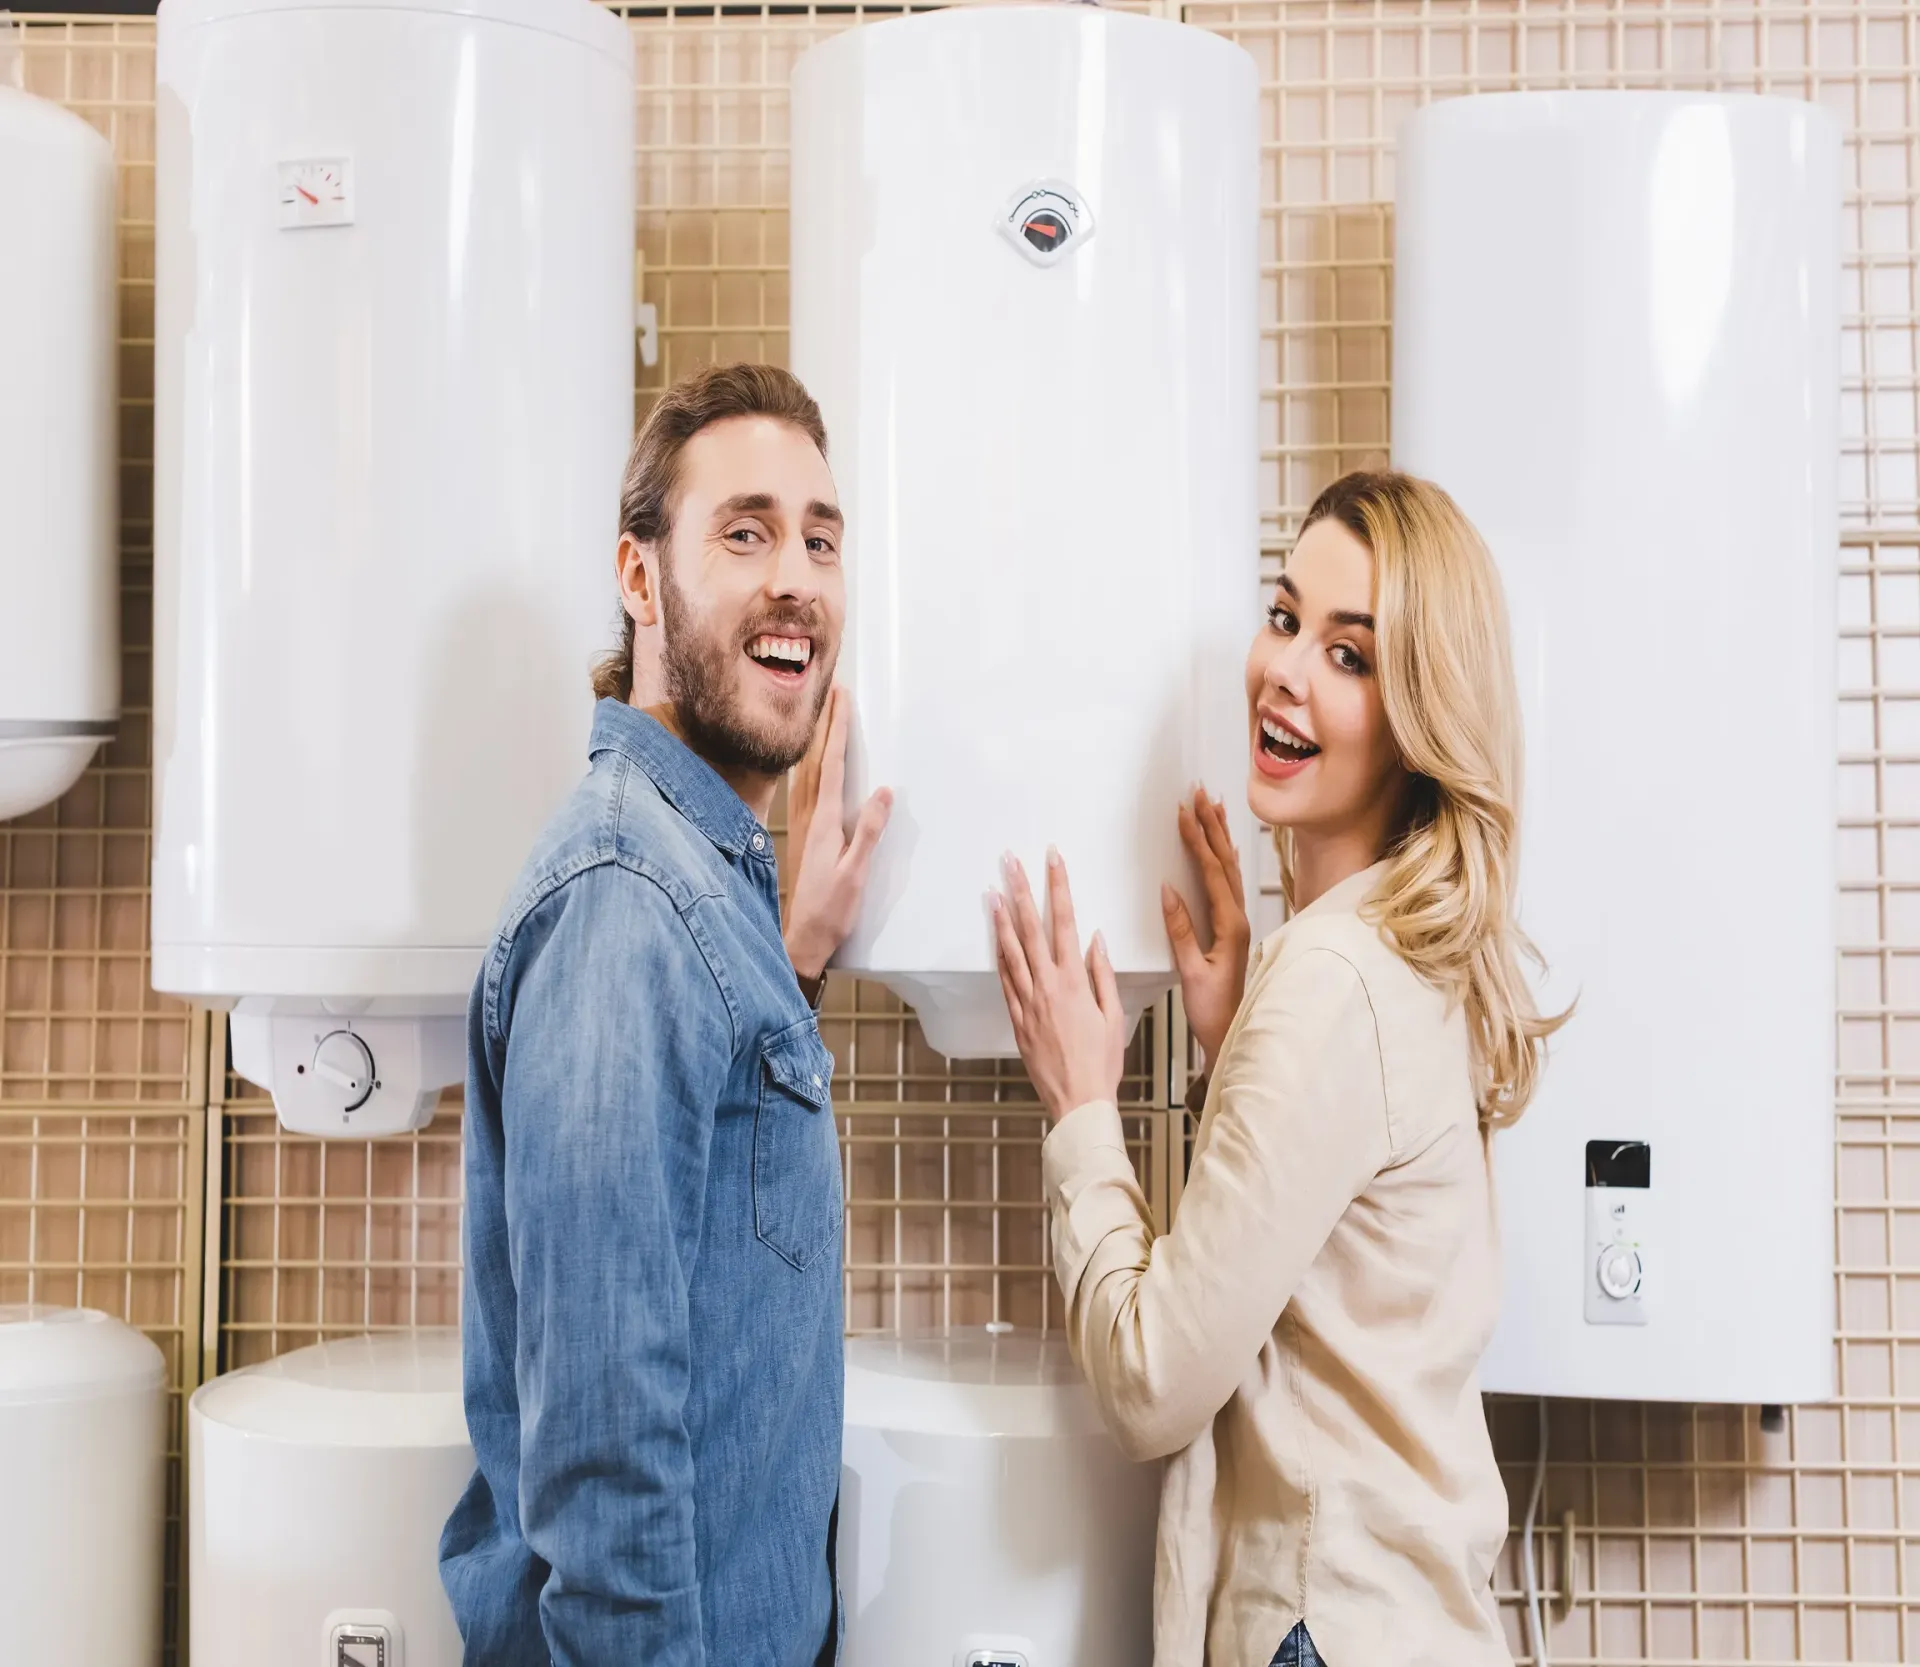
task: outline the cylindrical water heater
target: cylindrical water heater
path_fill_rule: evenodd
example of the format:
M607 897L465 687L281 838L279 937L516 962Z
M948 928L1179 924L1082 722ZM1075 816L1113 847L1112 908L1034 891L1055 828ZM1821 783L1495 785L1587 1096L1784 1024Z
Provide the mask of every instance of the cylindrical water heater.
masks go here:
M110 144L83 118L4 83L5 29L0 27L0 586L0 821L58 799L77 780L98 746L116 732L120 698L116 456L117 316L114 161Z
M1572 92L1468 98L1429 106L1403 128L1398 161L1392 440L1396 463L1448 487L1488 540L1507 588L1527 748L1520 917L1550 964L1544 1004L1579 1008L1557 1038L1533 1108L1495 1143L1507 1263L1505 1312L1483 1370L1489 1390L1540 1394L1762 1403L1817 1399L1832 1392L1836 593L1840 225L1838 128L1817 106L1755 97Z
M234 1011L234 1066L272 1091L283 1121L314 1134L375 1133L417 1125L463 1068L463 1006L500 907L540 827L584 771L592 659L614 641L610 581L621 471L633 421L633 67L626 25L588 0L164 0L158 26L154 986Z
M162 1651L162 1565L166 1518L166 1372L161 1352L140 1333L92 1309L0 1305L0 1622L9 1658L46 1667L158 1667Z
M462 1407L459 1339L455 1331L427 1331L324 1342L218 1378L195 1393L189 1410L191 1654L195 1667L260 1667L267 1663L363 1664L367 1667L460 1667L461 1641L438 1572L438 1537L475 1468Z
M1062 1339L984 1330L922 1339L855 1338L846 1345L845 1427L837 1566L846 1612L845 1667L1151 1667L1155 1545L1161 1465L1130 1463L1103 1428L1094 1402Z
M916 1008L929 1043L952 1057L1012 1053L983 898L1011 848L1037 878L1049 843L1067 857L1083 932L1103 929L1132 1015L1173 981L1158 896L1164 879L1195 895L1174 820L1177 802L1202 781L1237 813L1244 850L1253 832L1243 804L1250 738L1241 669L1257 621L1256 73L1245 51L1201 29L1085 6L963 7L852 30L811 49L795 68L792 99L792 364L824 409L835 480L848 515L848 629L840 677L855 691L858 727L849 770L850 805L881 783L897 794L861 919L836 964L885 983Z

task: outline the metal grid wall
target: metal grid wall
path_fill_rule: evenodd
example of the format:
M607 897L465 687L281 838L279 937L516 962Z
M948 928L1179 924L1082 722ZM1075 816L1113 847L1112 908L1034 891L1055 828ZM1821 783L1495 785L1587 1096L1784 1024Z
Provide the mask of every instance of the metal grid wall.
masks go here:
M1822 99L1851 132L1844 430L1842 1067L1839 1147L1842 1399L1767 1436L1748 1411L1561 1403L1553 1411L1547 1522L1576 1513L1569 1569L1552 1534L1541 1561L1549 1590L1570 1573L1575 1602L1550 1631L1557 1663L1892 1661L1920 1658L1920 535L1920 11L1900 0L1259 0L1192 0L1186 15L1241 41L1264 69L1263 476L1267 553L1276 562L1313 491L1342 469L1379 460L1387 444L1393 124L1426 98L1503 88L1624 85L1769 90ZM235 1364L333 1332L450 1320L457 1304L458 1106L412 1141L323 1147L281 1135L265 1107L202 1062L220 1034L146 990L147 670L151 408L151 23L51 18L28 26L28 85L75 106L113 139L122 163L123 505L129 721L83 785L53 810L0 829L0 1295L89 1301L130 1314L167 1348L181 1387L197 1381L203 1288L206 1343ZM840 988L824 1026L838 1058L849 1209L849 1322L861 1329L994 1318L1056 1324L1038 1203L1038 1119L1016 1072L949 1072L884 991ZM640 61L639 185L646 292L662 315L662 363L642 387L642 408L674 374L717 358L786 356L785 77L806 44L887 9L820 14L770 7L630 10ZM1164 1112L1184 1038L1164 1011L1135 1053L1129 1137L1157 1201L1174 1185ZM1496 1443L1517 1497L1534 1448L1531 1404L1494 1405ZM210 1261L196 1260L201 1172L211 1168ZM1498 1578L1517 1652L1514 1548Z

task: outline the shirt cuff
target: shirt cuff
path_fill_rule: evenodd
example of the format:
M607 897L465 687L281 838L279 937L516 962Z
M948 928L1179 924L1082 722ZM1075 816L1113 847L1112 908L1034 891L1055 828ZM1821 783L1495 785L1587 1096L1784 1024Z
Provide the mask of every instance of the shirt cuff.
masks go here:
M1115 1157L1130 1178L1134 1172L1127 1152L1124 1129L1116 1104L1109 1101L1095 1101L1080 1106L1060 1120L1044 1139L1042 1150L1044 1189L1052 1201L1090 1170L1110 1173Z
M1071 1315L1079 1288L1098 1252L1129 1266L1142 1266L1151 1240L1151 1219L1127 1150L1121 1116L1113 1102L1090 1102L1064 1117L1047 1137L1042 1148L1043 1179L1052 1221L1054 1267Z

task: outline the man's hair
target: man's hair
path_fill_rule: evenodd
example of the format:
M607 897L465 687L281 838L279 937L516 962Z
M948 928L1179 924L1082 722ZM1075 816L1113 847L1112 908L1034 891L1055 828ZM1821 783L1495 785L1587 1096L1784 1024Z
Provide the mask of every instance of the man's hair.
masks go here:
M807 436L825 457L828 441L819 408L799 380L783 368L761 364L738 364L702 369L678 380L660 398L635 438L622 483L620 533L661 549L663 566L679 484L683 451L692 438L711 424L733 417L758 416L789 423ZM593 671L595 697L629 700L633 681L634 621L622 608L619 646L600 658Z

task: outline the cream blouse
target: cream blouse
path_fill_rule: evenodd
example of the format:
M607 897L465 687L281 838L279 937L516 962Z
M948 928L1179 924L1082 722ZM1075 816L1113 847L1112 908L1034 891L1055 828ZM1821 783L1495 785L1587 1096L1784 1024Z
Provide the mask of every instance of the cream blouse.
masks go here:
M1477 1119L1464 1014L1419 979L1357 911L1381 875L1377 867L1336 886L1253 951L1246 994L1218 1056L1176 1225L1156 1237L1112 1103L1088 1103L1060 1121L1043 1148L1055 1257L1073 1349L1117 1438L1138 1459L1171 1455L1161 1502L1155 1587L1155 1667L1266 1667L1295 1623L1304 1619L1328 1667L1511 1667L1487 1589L1509 1515L1478 1392L1477 1371L1499 1304L1498 1249L1487 1156Z

